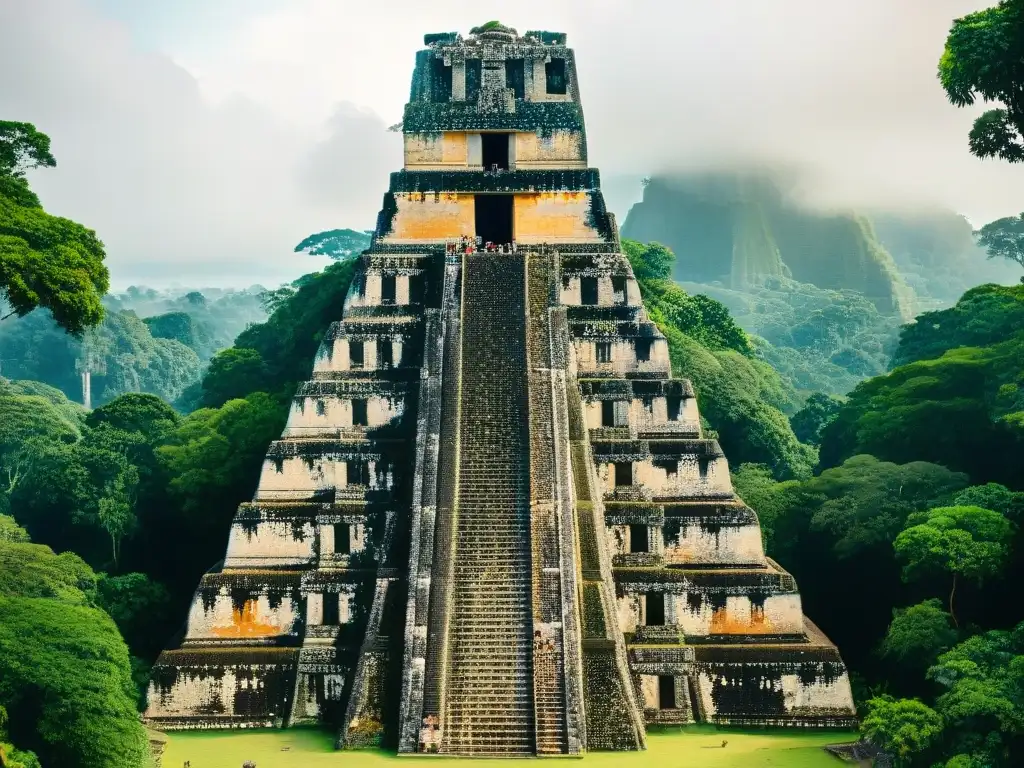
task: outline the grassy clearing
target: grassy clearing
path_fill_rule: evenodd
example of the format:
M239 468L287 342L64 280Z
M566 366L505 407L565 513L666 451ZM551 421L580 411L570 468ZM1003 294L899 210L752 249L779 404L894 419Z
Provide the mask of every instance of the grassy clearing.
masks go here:
M856 734L848 732L743 731L720 729L710 726L690 726L685 728L665 729L649 734L649 749L641 753L592 753L583 758L584 768L763 768L841 768L844 764L821 749L826 744L855 740ZM393 768L416 763L432 768L503 766L523 766L523 760L461 760L449 758L410 758L377 751L336 752L332 747L332 736L317 730L295 729L286 731L170 733L162 768L180 768L187 759L193 768L241 768L243 761L252 760L261 768ZM728 742L727 747L720 747L723 740Z

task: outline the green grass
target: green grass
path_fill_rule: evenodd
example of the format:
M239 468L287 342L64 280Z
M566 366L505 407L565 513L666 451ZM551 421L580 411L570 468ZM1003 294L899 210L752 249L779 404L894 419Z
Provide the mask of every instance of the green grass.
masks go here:
M758 768L765 766L784 768L841 768L845 764L821 749L825 744L856 740L856 733L828 731L745 731L717 729L711 725L661 730L648 735L648 751L637 753L591 753L582 760L584 768L619 768ZM429 757L419 758L401 757L378 751L336 752L332 747L332 736L317 730L295 729L287 731L215 732L192 732L170 733L162 768L181 768L185 760L191 761L192 768L241 768L243 761L254 760L258 768L395 768L416 764L431 768L447 766L523 766L523 760L463 760ZM725 748L720 747L723 740L729 741Z

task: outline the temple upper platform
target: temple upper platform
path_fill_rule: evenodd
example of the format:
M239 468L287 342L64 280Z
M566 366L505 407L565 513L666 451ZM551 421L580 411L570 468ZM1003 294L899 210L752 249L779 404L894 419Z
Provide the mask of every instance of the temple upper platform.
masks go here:
M406 134L429 134L447 131L477 132L486 131L538 132L571 140L561 146L562 157L552 146L522 144L524 162L543 162L548 159L586 164L586 147L583 138L584 124L573 52L566 46L566 34L534 31L521 36L510 27L485 25L465 39L456 33L429 34L423 39L427 47L417 54L409 102L404 113L403 129Z
M404 169L393 174L377 227L377 240L384 245L443 242L464 237L499 244L592 244L612 242L614 226L604 206L598 172L587 167L587 148L575 61L562 33L529 31L524 35L499 24L489 24L465 38L455 33L425 35L426 48L418 53L402 127L404 139Z

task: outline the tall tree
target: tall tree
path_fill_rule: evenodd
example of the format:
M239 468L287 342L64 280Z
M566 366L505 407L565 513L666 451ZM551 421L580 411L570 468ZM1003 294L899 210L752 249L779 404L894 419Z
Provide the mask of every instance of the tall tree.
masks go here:
M125 536L130 533L136 524L135 509L138 481L138 471L133 467L127 466L105 485L103 495L98 499L96 516L100 525L110 538L112 560L115 571L119 566L121 544Z
M28 170L41 167L56 167L56 162L50 151L50 138L45 134L37 130L33 124L7 121L0 121L0 174L22 179Z
M43 396L24 394L20 387L0 379L0 515L7 510L10 496L25 478L33 464L38 458L42 444L72 443L80 437L80 421Z
M964 578L980 582L995 575L1004 564L1013 530L1012 524L1000 513L974 506L937 507L925 513L913 515L907 520L910 524L895 540L894 545L897 556L905 563L904 576L908 579L938 571L950 574L951 586L948 601L949 613L957 624L954 603L958 579Z
M976 12L955 20L950 30L938 69L938 76L950 102L959 107L971 106L977 101L1001 103L1001 107L990 109L977 118L969 135L970 152L980 158L999 157L1012 163L1024 161L1024 0L1002 0L996 6Z
M933 664L939 654L949 649L956 641L957 633L950 625L950 615L943 611L939 600L931 599L914 606L893 610L893 620L879 649L881 655L905 667L909 667L920 673Z
M801 442L819 446L821 439L821 432L835 417L839 412L842 406L842 401L827 394L818 392L810 396L802 409L789 418L794 433Z
M93 231L69 220L47 214L25 180L26 170L39 167L54 167L55 161L49 149L49 138L27 123L0 121L0 302L10 307L0 318L27 314L39 306L50 309L57 323L67 331L77 334L98 323L103 317L101 298L109 286L109 274L103 263L105 255L102 244Z
M977 234L978 241L981 246L985 247L989 258L1004 258L1014 262L1024 268L1024 212L1016 216L1002 218L984 225Z
M358 254L368 247L373 233L368 231L361 232L350 229L336 229L312 234L301 241L294 249L296 253L305 252L311 255L323 255L335 260L342 260Z

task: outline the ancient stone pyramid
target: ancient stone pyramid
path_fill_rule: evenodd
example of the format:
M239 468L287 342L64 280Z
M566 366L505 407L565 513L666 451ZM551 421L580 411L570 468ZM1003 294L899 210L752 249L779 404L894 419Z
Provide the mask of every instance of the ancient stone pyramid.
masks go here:
M371 248L363 254L345 306L325 336L310 380L297 391L284 436L270 446L255 498L236 513L224 562L202 577L181 643L159 656L149 694L148 722L162 728L284 726L317 720L337 726L339 747L386 743L402 751L484 755L574 754L589 749L642 749L647 723L847 726L855 715L846 671L837 649L804 617L794 578L764 555L757 517L732 491L726 459L716 441L703 438L695 394L687 380L672 379L666 340L648 317L587 154L575 59L562 33L516 31L493 23L469 35L430 34L418 55L404 120L405 168L392 175Z

